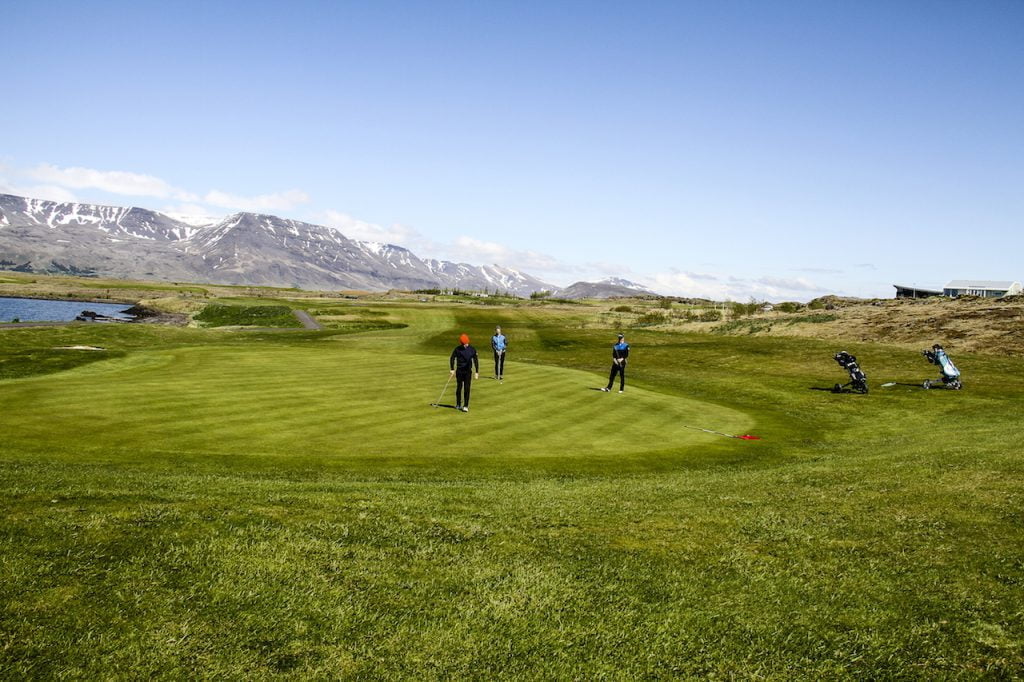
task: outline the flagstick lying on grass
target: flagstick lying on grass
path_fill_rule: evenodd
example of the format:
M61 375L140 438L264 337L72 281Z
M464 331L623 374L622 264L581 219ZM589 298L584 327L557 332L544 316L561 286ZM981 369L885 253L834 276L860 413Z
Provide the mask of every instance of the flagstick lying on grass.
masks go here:
M682 425L685 428L723 436L733 438L747 440L760 440L761 437L747 434L741 435L735 435L697 427Z

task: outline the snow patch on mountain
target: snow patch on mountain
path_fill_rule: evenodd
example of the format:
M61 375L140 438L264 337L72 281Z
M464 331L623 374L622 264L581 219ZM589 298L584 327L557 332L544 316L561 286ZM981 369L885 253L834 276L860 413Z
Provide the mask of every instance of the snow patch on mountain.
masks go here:
M144 209L55 202L0 194L0 260L27 264L33 271L48 272L58 264L110 276L325 289L361 289L372 290L434 288L504 291L522 296L555 287L525 273L497 265L479 266L420 258L404 247L384 243L349 239L339 229L263 214L237 213L218 219L170 215Z

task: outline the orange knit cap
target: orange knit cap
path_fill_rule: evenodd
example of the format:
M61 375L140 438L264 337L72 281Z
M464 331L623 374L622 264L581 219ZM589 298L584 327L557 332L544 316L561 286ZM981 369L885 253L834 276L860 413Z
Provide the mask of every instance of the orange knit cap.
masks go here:
M459 338L459 341L463 344L469 344L470 340L467 334L463 333Z

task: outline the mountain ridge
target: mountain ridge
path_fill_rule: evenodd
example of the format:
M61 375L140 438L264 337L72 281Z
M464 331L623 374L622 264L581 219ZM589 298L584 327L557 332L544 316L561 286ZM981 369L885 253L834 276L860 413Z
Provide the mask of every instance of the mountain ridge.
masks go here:
M195 225L149 209L51 201L0 193L0 262L30 272L71 272L131 278L136 277L218 283L329 289L361 289L374 290L431 288L435 287L507 291L519 296L557 288L529 274L495 264L482 266L421 258L405 247L350 239L337 229L262 213L236 212L207 225Z
M335 228L257 212L236 212L219 219L177 218L151 209L70 202L58 202L0 193L0 268L45 273L49 272L236 285L297 287L307 289L411 290L437 288L507 292L521 297L545 290L560 298L597 298L658 294L627 280L612 277L598 282L577 282L567 287L557 287L523 271L495 264L479 265L424 258L399 245L351 239Z

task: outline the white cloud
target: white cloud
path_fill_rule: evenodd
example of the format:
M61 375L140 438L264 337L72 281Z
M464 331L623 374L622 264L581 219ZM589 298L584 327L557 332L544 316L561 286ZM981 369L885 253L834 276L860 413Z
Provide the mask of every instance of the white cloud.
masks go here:
M147 196L165 198L169 197L184 201L193 201L197 198L192 194L174 187L165 181L154 176L122 171L102 171L94 169L78 167L62 168L44 163L28 170L27 175L36 180L56 186L77 189L97 189L118 195L137 196Z
M335 228L349 238L358 240L391 244L410 248L415 244L424 242L423 238L416 230L396 223L386 227L357 219L343 212L329 210L321 213L318 219L323 221L327 226Z
M298 189L252 196L237 195L214 189L202 195L179 188L156 176L125 171L96 169L81 167L60 167L46 162L22 171L10 169L12 174L33 180L42 184L32 187L22 187L20 192L27 196L68 201L75 200L68 190L92 189L123 196L141 196L169 199L190 205L190 213L210 213L209 209L196 205L200 204L233 210L252 211L289 210L309 201L310 197L306 192Z
M223 216L213 215L206 207L196 204L186 204L188 203L174 206L166 206L160 209L160 212L182 222L195 226L203 226L213 224L219 222Z
M469 236L459 236L449 249L452 260L466 261L472 263L494 263L507 267L524 270L528 272L538 271L545 272L565 272L575 269L548 255L530 250L516 250L502 244L480 240Z
M223 208L256 212L270 210L289 210L298 205L309 201L309 195L302 190L294 189L281 192L248 197L226 193L219 190L211 190L201 199L204 203Z
M51 185L35 185L27 186L10 184L4 179L0 177L0 193L58 202L77 203L79 200L73 192L64 188Z
M182 204L165 206L158 210L167 215L173 214L182 215L209 215L209 210L200 204L190 203L184 203Z
M753 283L781 291L802 292L809 292L816 293L822 291L822 287L802 277L794 278L781 278L766 276L753 280Z
M678 271L659 273L647 278L642 278L641 282L662 293L687 297L743 301L751 299L778 301L787 300L806 300L829 293L827 289L805 278L780 278L772 277L748 278Z
M470 236L459 236L453 242L443 243L430 240L415 229L398 223L386 226L361 220L340 211L329 210L317 215L316 219L340 231L347 237L357 240L392 244L408 248L422 258L433 258L457 262L465 262L476 265L495 264L524 271L530 274L545 273L546 277L553 273L579 272L581 268L563 263L549 255L530 250L517 250L499 243L481 240Z

